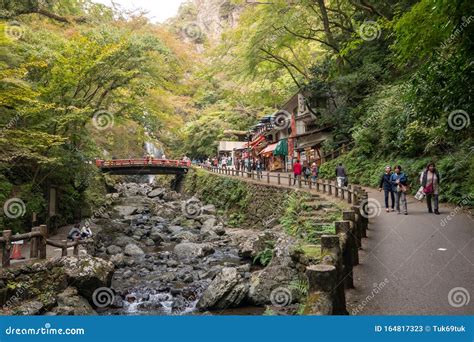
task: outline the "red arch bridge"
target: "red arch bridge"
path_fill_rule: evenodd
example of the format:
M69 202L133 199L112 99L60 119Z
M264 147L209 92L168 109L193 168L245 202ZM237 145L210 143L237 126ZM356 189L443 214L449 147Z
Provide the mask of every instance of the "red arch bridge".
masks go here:
M115 175L150 175L154 174L177 175L183 175L187 173L191 165L191 161L175 160L142 158L140 159L123 159L101 160L96 160L96 165L103 172Z

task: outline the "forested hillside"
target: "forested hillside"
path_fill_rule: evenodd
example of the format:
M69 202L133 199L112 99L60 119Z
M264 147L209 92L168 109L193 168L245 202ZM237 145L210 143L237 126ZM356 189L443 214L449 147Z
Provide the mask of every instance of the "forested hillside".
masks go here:
M328 93L336 108L335 112L321 114L318 120L335 126L335 139L324 147L329 151L341 141L354 140L357 148L343 158L353 182L374 185L383 164L401 162L413 177L431 158L438 162L445 183L442 198L454 202L474 192L471 114L473 110L472 78L473 70L474 2L467 0L405 0L401 1L375 0L276 0L261 2L238 0L193 0L183 5L177 17L162 25L153 24L140 12L131 13L110 8L85 0L54 1L0 0L0 108L0 202L18 196L26 213L21 221L3 215L1 225L17 229L35 214L46 215L48 187L56 186L62 194L56 219L60 223L71 222L102 201L103 184L91 162L98 157L135 157L143 155L143 142L150 141L163 148L168 156L206 157L215 154L216 141L223 138L225 130L246 130L259 117L270 114L299 89ZM332 175L332 163L322 167L322 174Z

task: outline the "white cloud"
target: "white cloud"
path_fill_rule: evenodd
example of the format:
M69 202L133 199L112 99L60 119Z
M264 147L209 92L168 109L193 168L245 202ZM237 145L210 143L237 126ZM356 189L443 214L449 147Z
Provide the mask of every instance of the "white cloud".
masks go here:
M148 12L147 16L149 17L152 22L163 22L168 19L176 15L178 10L179 6L187 0L93 0L93 2L104 4L108 6L111 6L113 2L128 10L133 10L140 9L144 10Z

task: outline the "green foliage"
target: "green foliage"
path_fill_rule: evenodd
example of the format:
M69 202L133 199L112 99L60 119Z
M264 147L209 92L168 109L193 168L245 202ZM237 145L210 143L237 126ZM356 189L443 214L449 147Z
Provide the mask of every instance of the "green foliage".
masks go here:
M267 266L270 262L272 260L274 247L275 242L273 241L266 241L265 243L267 247L262 251L257 254L253 260L254 265L255 264L259 264L263 266Z
M306 204L307 202L311 201L311 196L305 192L294 192L289 195L285 204L285 211L283 215L280 219L280 223L288 234L309 243L319 243L321 234L335 234L335 225L330 223L323 225L315 223L302 214L310 213L309 209ZM339 219L341 213L336 213L334 214L327 214L325 217L325 221L330 222Z

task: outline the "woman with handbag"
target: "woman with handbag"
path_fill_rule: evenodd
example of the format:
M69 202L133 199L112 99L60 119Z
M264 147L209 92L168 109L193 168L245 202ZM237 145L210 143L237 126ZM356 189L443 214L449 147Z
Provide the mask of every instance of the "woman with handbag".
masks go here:
M430 162L427 166L425 170L421 173L420 182L423 188L423 191L426 195L427 205L429 213L433 213L432 204L432 198L434 202L434 213L439 216L439 187L440 179L439 172L437 171L434 163Z
M401 165L397 165L394 170L394 173L391 175L390 180L392 185L392 189L395 193L396 201L396 209L399 215L401 214L400 205L400 201L401 201L404 211L405 216L408 214L407 209L407 200L406 196L407 188L407 184L408 180L406 175L402 171Z

